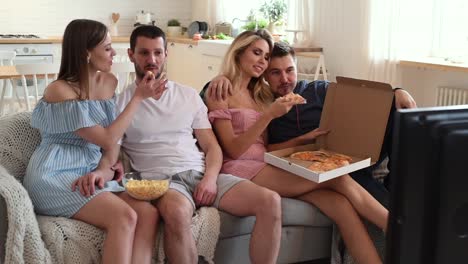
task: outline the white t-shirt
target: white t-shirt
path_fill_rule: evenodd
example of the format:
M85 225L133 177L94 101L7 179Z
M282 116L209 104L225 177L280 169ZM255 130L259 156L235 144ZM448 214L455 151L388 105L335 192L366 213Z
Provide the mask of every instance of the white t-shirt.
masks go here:
M148 98L142 101L127 130L121 144L130 158L132 167L137 171L154 173L156 177L162 175L171 175L191 169L204 172L205 168L205 154L198 149L193 132L194 129L211 129L211 125L208 119L207 108L195 89L169 81L167 85L167 89L159 100ZM136 88L135 82L117 96L117 107L120 113L131 99Z

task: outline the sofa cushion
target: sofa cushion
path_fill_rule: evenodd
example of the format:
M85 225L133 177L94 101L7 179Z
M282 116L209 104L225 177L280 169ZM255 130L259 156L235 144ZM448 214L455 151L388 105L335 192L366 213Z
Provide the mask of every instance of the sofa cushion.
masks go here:
M296 199L282 198L282 226L302 226L325 227L331 226L332 224L331 220L326 216L316 207L302 201ZM221 222L220 239L225 238L248 234L252 232L255 222L255 217L252 216L248 217L237 217L227 213L220 211Z

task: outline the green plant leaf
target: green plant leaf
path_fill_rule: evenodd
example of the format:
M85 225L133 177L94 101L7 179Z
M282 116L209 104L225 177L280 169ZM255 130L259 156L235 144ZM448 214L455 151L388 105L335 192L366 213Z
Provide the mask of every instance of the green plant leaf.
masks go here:
M268 19L271 22L277 22L283 20L285 15L287 11L287 6L285 1L283 0L273 0L269 1L265 1L261 6L259 10L259 11L263 13L264 17Z
M170 19L167 24L167 26L180 26L181 24L179 20L175 19Z

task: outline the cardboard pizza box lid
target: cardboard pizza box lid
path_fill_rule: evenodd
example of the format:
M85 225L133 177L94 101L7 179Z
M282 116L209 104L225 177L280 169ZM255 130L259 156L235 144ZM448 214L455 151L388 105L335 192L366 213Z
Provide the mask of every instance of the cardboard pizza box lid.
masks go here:
M322 148L352 156L364 158L370 157L372 165L378 160L383 142L388 119L391 110L394 94L391 85L385 83L341 77L337 77L337 83L330 83L328 89L321 117L320 129L325 130L330 130L330 133L317 139L317 144Z

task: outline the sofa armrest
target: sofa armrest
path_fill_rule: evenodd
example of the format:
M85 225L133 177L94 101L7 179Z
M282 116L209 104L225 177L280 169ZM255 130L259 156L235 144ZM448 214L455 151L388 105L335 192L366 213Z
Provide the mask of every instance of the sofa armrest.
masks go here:
M8 221L6 207L6 203L3 197L0 196L0 263L4 263L5 254L6 236L8 228Z

